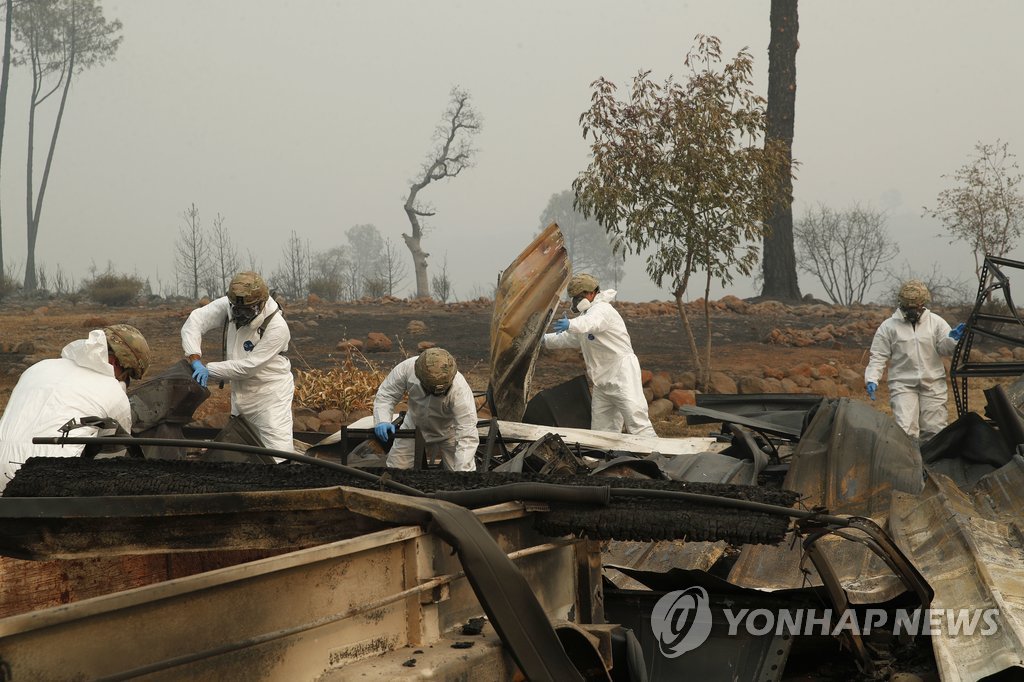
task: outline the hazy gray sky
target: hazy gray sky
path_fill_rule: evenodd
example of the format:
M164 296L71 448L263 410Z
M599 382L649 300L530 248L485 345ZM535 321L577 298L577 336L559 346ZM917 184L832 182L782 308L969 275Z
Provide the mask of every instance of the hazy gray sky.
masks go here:
M683 73L682 60L698 32L720 36L727 57L746 45L755 57L757 89L766 92L769 0L492 2L353 0L104 0L106 16L122 20L124 41L114 62L80 76L72 88L42 217L36 261L82 278L91 260L150 277L154 285L173 282L173 249L183 209L195 201L208 225L219 211L243 254L250 249L267 274L275 268L292 229L319 251L341 244L350 225L372 222L407 253L399 235L409 227L402 209L410 178L418 171L453 84L468 89L484 121L477 166L451 182L432 185L420 195L438 210L424 244L436 269L446 257L459 298L488 291L498 272L530 241L549 196L566 188L588 161L577 118L589 104L589 82L602 75L624 86L639 69L652 69L655 78ZM954 170L967 160L977 140L1005 139L1016 154L1024 154L1020 78L1024 64L1024 4L1016 0L977 2L804 0L800 7L800 47L797 66L795 214L820 201L839 209L855 202L889 211L889 228L902 247L900 259L921 272L938 263L944 272L973 281L971 256L963 245L950 246L935 223L919 218ZM28 74L13 70L2 181L5 255L9 265L25 263L24 158ZM650 283L639 261L631 260L619 296L627 301L670 297ZM752 282L740 281L732 291L744 297L756 293ZM820 287L801 273L801 290L820 295Z

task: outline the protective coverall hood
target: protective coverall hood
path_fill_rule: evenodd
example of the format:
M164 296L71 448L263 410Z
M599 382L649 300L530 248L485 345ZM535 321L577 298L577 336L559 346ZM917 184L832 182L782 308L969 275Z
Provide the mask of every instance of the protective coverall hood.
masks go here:
M115 419L129 433L132 425L130 405L122 384L115 379L113 368L109 363L106 336L102 330L92 330L87 339L76 340L64 347L60 358L44 360L29 367L21 376L11 395L0 421L0 491L29 456L77 457L85 446L79 445L52 446L31 444L31 439L36 436L58 436L59 428L70 419L91 416ZM80 436L111 435L112 431L100 432L90 426L74 432Z

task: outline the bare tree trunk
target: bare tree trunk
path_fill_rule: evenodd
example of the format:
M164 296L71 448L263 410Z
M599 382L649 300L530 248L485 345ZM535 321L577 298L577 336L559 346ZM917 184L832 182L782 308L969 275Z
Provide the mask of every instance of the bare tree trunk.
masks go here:
M428 253L422 250L421 246L422 228L418 216L425 214L415 208L416 196L420 190L427 185L429 181L416 183L412 186L404 208L410 222L412 234L402 234L403 239L412 256L416 283L416 294L417 298L429 297L429 283L427 265Z
M12 44L13 10L13 0L5 0L5 11L6 15L2 64L0 68L0 168L2 168L2 156L8 94ZM3 247L2 212L0 210L0 287L5 279L5 271Z
M64 112L71 81L74 74L76 49L72 38L71 49L63 84L63 89L51 136L38 193L35 199L35 207L33 213L31 197L29 199L28 236L28 255L26 264L25 283L25 290L32 291L37 288L35 264L35 248L43 202ZM32 113L33 119L36 103L33 102ZM31 158L29 158L29 172L31 175ZM28 192L31 194L31 184ZM30 129L34 126L34 119Z
M798 284L794 243L792 207L792 177L791 170L796 88L796 55L798 48L798 29L797 0L772 0L770 13L771 35L769 47L769 80L768 87L766 145L772 142L783 143L786 153L786 160L778 195L774 202L768 221L769 232L764 238L762 296L780 300L795 301L801 298Z

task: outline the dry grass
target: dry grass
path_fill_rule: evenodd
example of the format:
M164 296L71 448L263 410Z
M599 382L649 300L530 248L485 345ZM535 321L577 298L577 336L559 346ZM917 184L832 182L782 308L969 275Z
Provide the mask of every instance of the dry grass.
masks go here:
M361 354L348 352L343 361L338 362L334 367L324 370L318 369L296 370L295 394L293 403L294 407L305 407L317 410L336 409L349 413L355 410L370 410L377 390L387 373Z

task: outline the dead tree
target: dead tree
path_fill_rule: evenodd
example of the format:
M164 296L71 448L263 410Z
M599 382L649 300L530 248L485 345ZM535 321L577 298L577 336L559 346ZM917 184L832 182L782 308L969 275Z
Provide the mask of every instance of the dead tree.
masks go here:
M430 207L419 202L418 194L432 182L456 177L465 169L471 167L477 150L472 145L473 139L481 127L481 119L472 106L469 93L456 87L451 90L449 105L435 133L436 146L424 162L419 179L412 181L404 207L411 226L411 234L402 234L403 240L411 252L416 280L416 297L430 297L430 283L427 271L428 252L423 251L421 242L425 229L420 219L436 215Z
M769 46L769 81L768 85L766 145L780 143L784 146L787 168L779 177L781 183L767 219L768 230L763 239L763 280L762 297L791 301L800 300L795 252L792 206L792 146L793 142L796 88L796 56L798 48L798 0L772 0L770 14L771 36Z

